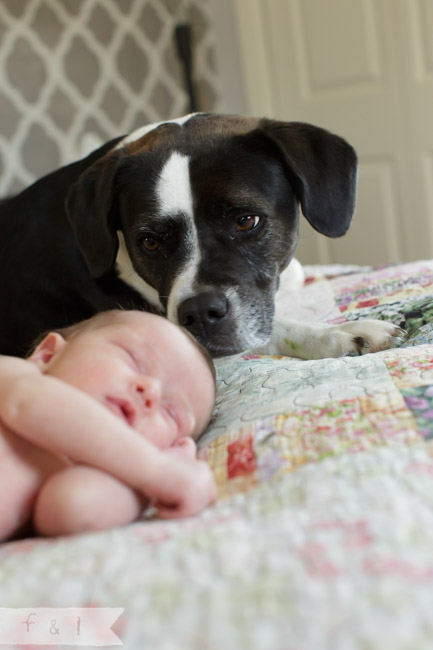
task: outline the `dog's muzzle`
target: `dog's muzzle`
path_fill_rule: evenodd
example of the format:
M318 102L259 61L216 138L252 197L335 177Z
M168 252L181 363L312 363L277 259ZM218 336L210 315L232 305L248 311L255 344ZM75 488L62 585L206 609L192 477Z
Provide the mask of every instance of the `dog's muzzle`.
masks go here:
M225 292L219 291L206 291L200 292L182 301L177 308L177 323L187 329L210 352L213 357L218 357L236 354L266 343L271 335L274 312L274 294L270 293L268 301L260 300L259 305L249 297L249 302L245 304L241 297L229 289Z
M210 336L218 327L220 321L226 317L229 309L229 305L226 296L222 293L202 293L183 301L178 308L178 315L179 323L191 331L194 335L199 334Z
M178 322L187 329L206 347L212 350L216 342L216 348L227 335L227 328L230 328L230 307L229 302L225 294L221 292L203 292L187 299L180 303L178 310Z

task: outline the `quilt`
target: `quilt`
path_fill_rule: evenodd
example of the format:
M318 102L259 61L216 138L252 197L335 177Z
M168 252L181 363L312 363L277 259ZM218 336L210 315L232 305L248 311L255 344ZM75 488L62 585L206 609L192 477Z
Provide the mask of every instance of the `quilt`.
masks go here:
M119 643L132 650L429 650L433 649L433 260L379 267L306 267L307 282L300 291L287 292L284 303L289 317L333 323L369 317L389 320L406 330L408 336L394 348L363 356L307 361L290 358L241 355L217 361L218 393L213 420L200 442L200 456L211 465L218 487L218 502L195 518L168 522L145 520L111 531L54 539L28 539L0 545L0 643L2 630L1 608L117 608L121 612L113 628ZM61 630L53 641L62 645Z

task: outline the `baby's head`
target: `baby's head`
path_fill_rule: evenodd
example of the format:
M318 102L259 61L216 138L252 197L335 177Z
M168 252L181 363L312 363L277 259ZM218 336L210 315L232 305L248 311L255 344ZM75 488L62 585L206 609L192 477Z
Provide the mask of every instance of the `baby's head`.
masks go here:
M89 394L161 448L169 447L177 438L190 435L196 438L203 432L209 422L215 398L215 372L211 356L188 332L162 317L144 312L115 310L101 313L87 320L59 331L49 333L36 347L28 359L38 365L42 372L55 376Z

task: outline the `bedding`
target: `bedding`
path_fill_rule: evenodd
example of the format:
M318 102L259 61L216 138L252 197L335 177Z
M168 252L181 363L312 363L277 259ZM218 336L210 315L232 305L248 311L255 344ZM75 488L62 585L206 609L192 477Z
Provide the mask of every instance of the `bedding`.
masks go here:
M290 317L335 323L367 317L388 319L407 331L407 337L392 349L359 357L305 361L291 358L242 355L217 361L218 395L213 421L200 442L200 456L210 463L218 485L219 501L196 518L167 522L146 520L106 532L53 540L29 539L0 545L0 607L112 607L124 609L113 628L126 649L146 650L431 650L433 635L432 599L433 573L433 260L379 267L306 267L307 281L301 290L286 293L285 306Z

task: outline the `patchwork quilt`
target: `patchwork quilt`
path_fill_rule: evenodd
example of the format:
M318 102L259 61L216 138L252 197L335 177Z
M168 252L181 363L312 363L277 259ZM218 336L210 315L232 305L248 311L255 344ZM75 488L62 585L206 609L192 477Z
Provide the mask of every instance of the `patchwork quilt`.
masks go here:
M388 320L405 329L408 336L395 348L364 356L306 361L285 357L239 356L217 361L218 395L213 421L200 442L200 456L211 464L218 485L219 501L196 518L166 522L147 520L106 532L53 540L29 539L0 545L0 608L73 607L123 609L113 629L127 650L432 650L433 639L433 260L382 267L306 267L307 281L301 290L287 293L285 304L289 317L334 323L368 317Z

